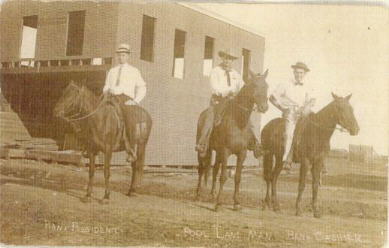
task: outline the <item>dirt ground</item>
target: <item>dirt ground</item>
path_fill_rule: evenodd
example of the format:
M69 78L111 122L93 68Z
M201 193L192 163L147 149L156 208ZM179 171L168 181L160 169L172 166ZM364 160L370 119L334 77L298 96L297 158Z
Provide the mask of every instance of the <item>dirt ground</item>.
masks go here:
M97 172L92 203L84 203L79 200L84 196L88 177L87 169L49 163L25 160L1 160L0 207L1 243L17 245L61 245L173 247L378 247L382 247L386 241L387 227L387 168L383 165L374 165L352 164L344 160L327 160L328 174L324 177L319 193L319 198L323 216L319 219L313 218L310 207L311 191L309 180L303 197L304 215L296 218L294 206L297 191L298 167L289 175L283 173L280 177L278 189L282 211L278 213L262 209L262 201L265 196L265 185L260 168L244 173L241 184L241 203L243 207L240 211L232 211L232 195L234 184L231 178L226 182L224 198L225 205L221 211L213 212L214 201L209 194L209 186L203 190L201 199L197 202L193 201L197 175L196 170L179 173L163 171L146 173L138 196L129 198L124 194L128 192L131 169L124 167L114 167L111 178L112 188L110 204L100 203L104 193L103 172L100 168Z

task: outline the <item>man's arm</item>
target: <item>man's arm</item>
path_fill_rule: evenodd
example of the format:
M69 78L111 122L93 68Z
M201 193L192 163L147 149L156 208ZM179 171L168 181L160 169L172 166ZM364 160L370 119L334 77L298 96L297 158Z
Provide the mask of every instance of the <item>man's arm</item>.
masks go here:
M103 88L103 94L107 93L109 91L111 78L111 70L109 70L106 77L105 84Z
M139 71L137 72L136 81L135 94L134 101L138 104L143 100L145 96L147 91L146 86L146 84Z
M282 103L277 99L279 99L285 94L285 90L282 84L278 84L276 88L273 92L269 98L269 101L277 108L282 112L286 111L287 109L286 107L282 105Z
M237 72L235 72L238 79L237 85L236 88L237 86L235 93L235 95L238 94L238 93L244 85L246 83L243 80L243 78L241 74Z

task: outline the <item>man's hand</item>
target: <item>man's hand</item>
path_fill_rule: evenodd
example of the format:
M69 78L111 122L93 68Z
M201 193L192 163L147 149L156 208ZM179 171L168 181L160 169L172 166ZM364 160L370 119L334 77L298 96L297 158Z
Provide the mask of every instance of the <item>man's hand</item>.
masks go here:
M126 100L125 105L137 105L139 104L135 101L131 99L127 101Z

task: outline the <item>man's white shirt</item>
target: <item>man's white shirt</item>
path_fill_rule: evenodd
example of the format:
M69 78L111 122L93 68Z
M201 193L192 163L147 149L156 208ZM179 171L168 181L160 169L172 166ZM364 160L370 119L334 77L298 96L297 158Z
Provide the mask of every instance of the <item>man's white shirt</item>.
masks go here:
M225 97L226 96L230 93L235 94L243 87L244 83L242 79L242 77L238 72L233 69L229 71L230 77L230 87L228 84L228 80L226 72L221 66L217 66L211 70L210 77L210 83L212 91L213 94L218 95Z
M289 81L285 83L281 83L277 86L272 95L274 96L283 108L288 108L293 107L294 103L298 107L302 107L311 100L313 99L313 89L305 83L301 84L297 84L295 80L289 80Z
M115 95L124 94L132 98L135 102L139 103L145 97L146 93L146 84L141 75L138 69L126 63L121 65L120 64L110 69L107 75L104 88L103 87L103 92L110 92ZM120 74L120 78L119 85L116 86L119 74L119 70L122 65L122 68Z

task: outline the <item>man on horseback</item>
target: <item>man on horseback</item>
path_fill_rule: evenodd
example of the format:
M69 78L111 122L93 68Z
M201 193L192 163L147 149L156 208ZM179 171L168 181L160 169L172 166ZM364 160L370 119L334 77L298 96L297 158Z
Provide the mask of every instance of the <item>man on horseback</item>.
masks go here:
M299 122L296 129L296 124L310 113L315 101L313 97L312 91L303 80L307 72L311 71L303 62L297 62L296 64L291 66L293 70L294 78L288 82L279 84L268 100L282 112L282 117L286 119L285 132L285 151L283 157L283 162L286 169L290 169L293 159L293 151L299 141L304 125L304 121Z
M210 83L212 92L212 96L210 102L210 107L206 110L204 123L200 131L200 137L196 146L196 151L198 151L201 157L205 157L209 144L209 140L214 126L216 126L220 123L223 116L223 113L228 101L235 97L244 84L242 77L237 71L232 68L232 62L238 58L227 51L219 51L218 55L222 59L222 63L214 68L212 70L210 74ZM253 131L253 141L248 149L253 150L256 158L260 157L260 144Z
M116 51L119 64L116 66L110 69L107 75L103 92L105 99L118 104L120 106L118 111L123 119L125 128L124 137L126 149L128 156L128 161L132 162L136 160L136 142L137 120L137 112L138 105L146 95L146 84L141 75L138 69L128 64L130 50L130 46L127 44L121 44Z

